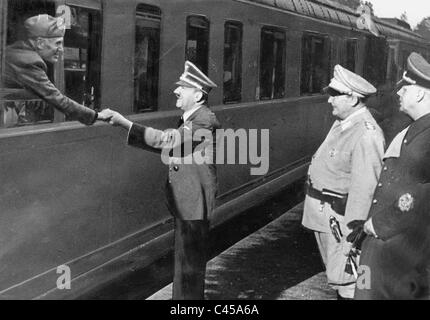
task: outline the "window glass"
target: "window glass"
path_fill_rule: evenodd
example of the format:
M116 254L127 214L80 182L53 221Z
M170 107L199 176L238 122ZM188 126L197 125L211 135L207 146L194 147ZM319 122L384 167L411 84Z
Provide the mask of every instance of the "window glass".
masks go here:
M302 56L301 79L301 94L311 94L320 93L323 88L328 85L330 77L330 41L328 37L322 35L307 33L303 34L302 47Z
M242 78L242 24L238 22L226 22L225 26L224 43L224 73L223 77L224 95L224 103L237 102L241 102Z
M96 109L100 107L100 85L101 28L101 19L100 12L96 10L71 6L71 27L66 32L64 39L64 61L65 93L67 96L81 104L91 108Z
M347 39L346 46L346 60L345 67L349 70L353 72L355 72L356 60L357 44L357 40L355 39Z
M185 56L187 61L188 60L195 64L203 73L208 74L208 65L209 43L209 21L205 17L197 16L187 16L186 49Z
M389 47L387 42L384 38L380 38L372 36L367 37L366 54L364 64L364 75L365 79L369 81L373 86L377 87L385 83L386 79L387 70L388 49Z
M156 110L158 106L158 93L159 71L160 39L160 34L161 12L159 8L142 4L137 5L136 22L136 35L134 81L135 98L134 101L134 112L140 112Z
M33 57L40 57L34 49L34 45L26 37L23 25L27 18L40 14L48 14L55 17L59 5L68 10L67 19L70 23L67 27L63 44L63 53L56 63L46 63L48 78L63 94L81 104L94 108L99 107L100 95L101 29L101 15L100 10L84 8L77 5L67 6L68 1L30 0L14 0L7 3L7 23L6 58L3 79L2 105L0 109L0 126L4 128L26 125L69 120L59 111L55 111L53 106L46 102L42 95L38 96L36 92L21 82L11 70L22 62L26 63ZM73 4L79 4L80 0L74 0Z
M263 27L261 33L261 43L260 66L260 99L274 99L283 97L285 93L285 61L286 39L284 32L275 28Z
M395 83L397 80L397 72L398 74L397 66L395 60L395 49L394 47L390 47L388 52L387 71L387 80L391 83Z

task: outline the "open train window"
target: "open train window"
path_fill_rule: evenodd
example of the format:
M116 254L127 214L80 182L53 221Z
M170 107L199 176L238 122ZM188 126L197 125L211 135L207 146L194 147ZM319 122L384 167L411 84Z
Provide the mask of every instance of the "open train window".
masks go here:
M223 74L224 103L241 102L242 80L242 23L229 21L225 23L224 36L224 76Z
M285 93L285 62L286 42L286 38L285 34L282 30L270 27L263 27L261 31L260 65L260 98L261 100L282 98Z
M155 111L158 107L158 93L159 71L160 39L161 10L156 7L144 4L138 4L136 12L136 24L135 45L134 88L135 97L134 100L134 112Z
M200 16L187 16L186 43L186 51L185 56L187 61L188 60L195 64L200 70L206 74L208 73L208 65L209 43L209 22L207 18Z
M328 84L330 77L330 40L327 36L311 33L304 33L302 41L302 55L301 78L301 94L311 94L320 93L322 88L323 88Z
M48 123L54 121L54 108L32 93L24 89L20 84L5 76L6 68L2 68L2 74L0 110L0 128L6 128L39 123ZM0 33L7 36L1 42L3 58L3 67L9 62L8 53L12 47L24 45L26 39L23 23L29 17L40 14L47 13L54 16L56 6L55 1L28 0L9 0L8 2L2 1L2 22L4 17L6 23L1 25L0 28L7 28ZM47 65L48 69L47 73L50 80L54 82L54 65ZM2 49L6 47L6 51ZM4 61L7 57L8 61Z
M357 57L357 39L347 39L346 44L346 56L345 67L349 70L353 72L355 72L356 61Z
M48 14L52 16L64 15L66 23L66 32L64 38L64 51L57 62L53 64L47 63L47 74L52 83L67 96L78 102L94 108L99 103L100 89L101 25L101 0L9 0L6 5L2 2L2 18L5 18L5 24L0 27L7 30L1 30L0 34L8 34L1 42L3 58L0 116L0 127L4 128L45 123L65 121L65 115L46 102L42 96L20 82L13 74L8 72L10 66L19 63L20 59L28 59L33 51L31 49L20 57L21 48L31 48L33 44L27 39L23 25L27 18L40 14Z

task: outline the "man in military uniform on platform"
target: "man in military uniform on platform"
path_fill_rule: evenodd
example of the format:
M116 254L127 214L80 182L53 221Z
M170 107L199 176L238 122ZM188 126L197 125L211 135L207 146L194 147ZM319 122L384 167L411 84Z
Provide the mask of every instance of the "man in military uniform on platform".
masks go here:
M363 78L337 64L334 69L334 75L328 87L323 90L331 96L328 101L333 107L333 114L337 119L334 123L326 138L313 157L309 169L302 225L314 232L325 267L329 284L337 291L339 299L352 299L354 294L355 276L345 273L345 267L351 244L347 242L346 238L350 231L346 226L350 221L367 218L368 213L380 171L384 147L383 133L365 105L366 97L376 93L376 89Z
M31 17L25 20L24 24L27 40L19 40L6 48L4 80L4 86L8 88L23 88L47 102L65 114L87 125L93 124L97 119L104 120L103 114L99 114L95 111L82 105L63 95L54 85L49 79L47 75L47 63L53 64L58 61L63 52L63 45L65 30L65 25L62 19L52 17L46 14Z
M193 64L187 61L185 65L185 71L177 83L178 87L174 92L177 97L176 106L182 110L183 114L178 129L162 131L131 122L118 113L109 109L103 110L110 118L111 124L120 126L128 130L128 143L133 146L157 152L161 149L168 152L169 171L168 180L166 184L166 196L169 209L175 219L175 265L173 287L173 300L186 299L197 300L204 299L204 293L205 271L207 259L207 245L209 226L209 220L215 207L215 198L217 190L217 180L215 163L216 155L216 129L221 127L215 115L205 104L207 95L216 85Z
M393 139L384 156L383 167L374 196L368 219L364 225L364 230L368 235L362 244L360 285L356 288L355 299L429 299L430 233L430 64L419 54L413 53L408 57L407 69L398 85L402 86L398 92L400 99L400 110L411 117L413 122Z

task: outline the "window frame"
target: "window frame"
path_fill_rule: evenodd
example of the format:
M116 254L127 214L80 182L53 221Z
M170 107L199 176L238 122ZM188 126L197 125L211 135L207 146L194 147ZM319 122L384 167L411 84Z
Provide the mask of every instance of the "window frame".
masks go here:
M208 75L209 71L209 67L210 47L210 39L211 23L209 19L206 15L192 14L186 16L186 22L185 43L185 60L188 60L195 64L204 74ZM195 61L190 60L188 56L188 45L190 29L190 21L192 18L196 18L204 20L207 24L206 33L207 31L206 37L207 35L207 50L205 58L206 65L205 66L201 66Z
M287 39L286 30L280 27L268 25L263 25L260 29L260 41L259 56L260 54L258 65L258 100L263 101L267 101L281 99L285 98L287 94L286 91L286 87L287 71L286 73L287 60L286 56L287 52ZM271 93L271 97L262 97L262 75L263 67L262 69L263 47L263 35L266 30L273 33L277 32L283 34L283 41L282 64L282 86L283 92L281 96L275 97L276 90L275 85L276 79L272 84ZM276 57L274 62L276 65ZM273 79L273 72L272 74L271 74Z
M42 101L44 100L25 89L4 88L3 83L3 76L5 60L5 49L7 44L8 22L8 10L9 2L14 0L7 0L0 3L1 16L3 19L2 30L0 39L2 48L1 60L0 91L0 97L1 109L4 101ZM100 21L100 35L103 36L103 7L102 0L47 0L54 5L54 16L61 5L73 6L81 8L95 10L99 11ZM52 82L63 94L67 96L65 92L65 79L64 56L53 66L53 75ZM52 125L63 122L71 122L66 120L66 115L55 108L53 108L53 120L47 123L48 125ZM102 61L100 61L99 80L99 85L100 99L101 97L101 65ZM102 59L103 53L103 48L102 41L100 38L100 59ZM40 122L30 123L31 126L37 126L42 124L46 124L44 120ZM3 119L0 119L0 130L8 129L10 128L3 127ZM4 99L4 97L8 97L10 99ZM19 127L9 127L12 128L20 128Z
M236 84L239 88L240 94L236 97L239 99L226 100L226 89L224 80L223 82L223 104L228 104L239 103L242 101L243 79L243 22L236 20L227 20L224 24L224 42L223 65L223 75L225 71L226 73L225 67L226 63L225 44L226 46L227 26L233 26L239 29L240 44L239 42L239 74L240 72L239 80Z
M138 15L139 10L139 6L145 6L149 8L155 9L159 12L158 45L158 58L160 57L161 49L161 43L162 25L163 13L160 7L155 5L144 2L139 1L136 5L135 10L135 33L134 37L133 66L133 102L132 113L137 114L147 112L155 112L159 110L160 86L160 64L158 59L157 71L158 75L156 83L157 92L155 98L156 102L155 106L151 108L139 109L138 106L138 100L136 100L136 81L137 61L136 57L137 41ZM140 12L147 14L151 12L141 10ZM146 20L149 21L150 19Z
M355 73L357 68L358 54L358 39L356 38L347 38L345 42L345 50L346 48L345 55L345 68ZM348 63L349 59L348 54L348 45L350 44L353 43L354 55L354 67L353 69L349 68L349 64Z
M332 60L333 56L332 51L333 44L332 40L328 34L324 33L320 33L313 31L309 31L307 30L302 33L301 39L300 60L301 61L299 86L300 96L312 96L321 94L320 90L324 87L323 83L321 89L317 91L313 92L309 91L309 90L305 92L302 90L303 82L304 55L303 54L304 47L305 37L313 37L318 38L323 41L324 51L328 53L327 58L326 72L326 76L325 81L327 86L329 82L331 75L331 66L333 62ZM316 56L311 54L311 55L311 60ZM312 65L314 61L312 60Z

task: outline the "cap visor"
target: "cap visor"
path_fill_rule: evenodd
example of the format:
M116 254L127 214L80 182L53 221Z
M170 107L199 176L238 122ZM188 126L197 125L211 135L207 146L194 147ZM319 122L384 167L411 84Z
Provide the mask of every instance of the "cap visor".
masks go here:
M321 94L324 94L332 96L337 96L342 95L342 93L334 89L329 86L326 86L328 87L324 87L321 91Z
M194 86L189 83L182 80L180 80L176 82L177 85L191 88L195 88L195 86Z

